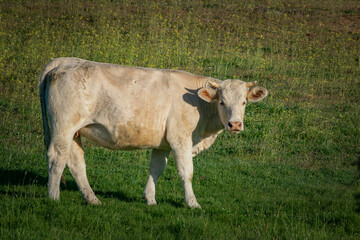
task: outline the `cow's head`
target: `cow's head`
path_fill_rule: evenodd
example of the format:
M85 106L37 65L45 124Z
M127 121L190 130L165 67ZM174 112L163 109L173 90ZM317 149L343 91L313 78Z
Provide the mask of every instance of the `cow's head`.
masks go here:
M220 118L222 123L225 127L226 130L233 132L241 132L244 128L243 120L245 111L246 104L249 100L249 102L257 102L261 100L267 96L268 92L265 88L257 86L253 87L257 82L245 82L238 80L227 80L223 81L209 81L210 86L199 89L198 96L202 99L207 102L216 102Z

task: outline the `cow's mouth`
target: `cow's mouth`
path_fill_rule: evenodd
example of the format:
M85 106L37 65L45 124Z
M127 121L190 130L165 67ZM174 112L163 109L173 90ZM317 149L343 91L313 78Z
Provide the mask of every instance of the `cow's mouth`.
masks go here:
M243 130L237 129L233 130L229 129L227 130L230 131L232 133L236 133L237 134L241 132Z

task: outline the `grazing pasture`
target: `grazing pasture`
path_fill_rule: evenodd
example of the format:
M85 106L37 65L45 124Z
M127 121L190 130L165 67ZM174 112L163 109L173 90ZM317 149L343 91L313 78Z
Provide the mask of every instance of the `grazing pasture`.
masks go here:
M259 1L174 1L102 1L0 0L0 239L360 239L360 181L359 177L360 157L360 90L360 3L355 0L303 1L281 0ZM99 206L85 205L69 170L64 171L66 182L61 185L61 201L51 201L47 196L47 165L43 140L40 104L38 93L38 78L42 68L51 57L70 56L96 61L143 67L175 69L220 79L236 78L246 81L256 81L269 90L269 96L257 104L248 104L244 121L245 130L239 134L222 133L211 148L195 157L193 186L202 209L190 209L185 207L182 188L172 155L164 172L157 182L157 206L147 206L141 198L148 175L150 151L110 151L83 139L89 183L103 204Z

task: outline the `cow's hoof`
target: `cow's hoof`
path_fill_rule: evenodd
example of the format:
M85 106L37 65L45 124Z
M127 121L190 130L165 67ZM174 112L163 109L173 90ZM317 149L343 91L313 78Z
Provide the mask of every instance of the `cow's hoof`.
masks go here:
M155 199L156 198L150 199L149 199L144 196L143 195L143 199L147 202L145 203L149 206L153 205L157 205L157 203Z
M199 205L197 202L189 202L191 203L187 203L186 206L192 208L196 208L201 209L200 203Z
M54 190L48 191L48 195L51 200L60 200L60 190L56 189Z
M101 201L97 198L96 197L91 199L86 200L86 203L92 205L100 205L101 203Z
M153 200L149 201L151 200L146 200L146 204L149 206L153 205L157 205L157 204L156 200Z

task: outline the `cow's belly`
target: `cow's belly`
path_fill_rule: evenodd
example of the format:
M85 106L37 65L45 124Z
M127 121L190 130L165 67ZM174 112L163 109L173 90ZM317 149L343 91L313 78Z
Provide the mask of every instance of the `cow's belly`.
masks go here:
M91 124L87 126L80 129L80 134L102 146L107 148L114 149L144 149L151 148L164 149L168 149L169 145L166 139L165 135L165 131L161 129L154 129L148 128L141 126L136 126L130 123L125 125L119 125L112 129L109 129L104 126L100 124Z

